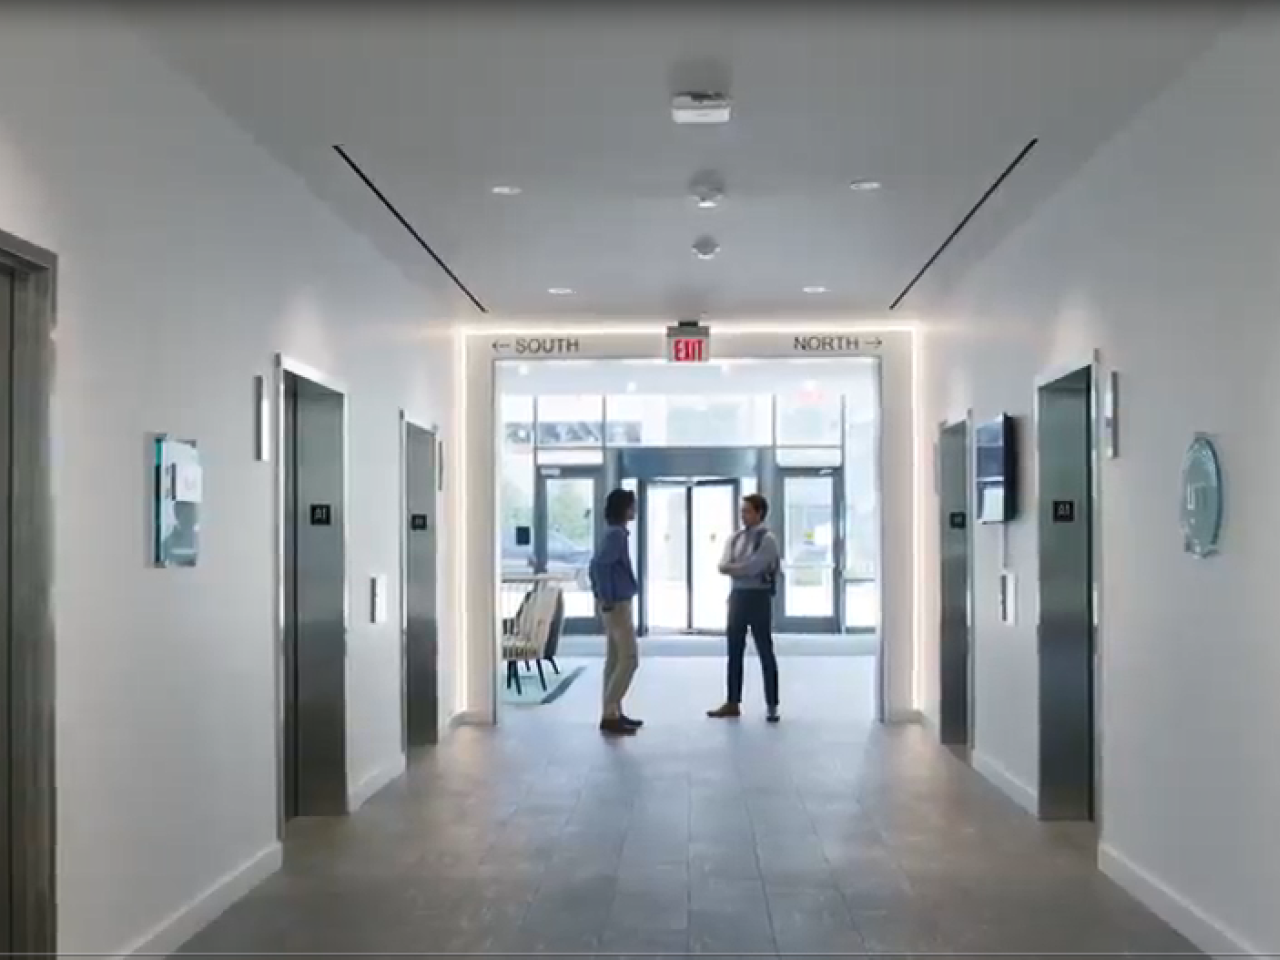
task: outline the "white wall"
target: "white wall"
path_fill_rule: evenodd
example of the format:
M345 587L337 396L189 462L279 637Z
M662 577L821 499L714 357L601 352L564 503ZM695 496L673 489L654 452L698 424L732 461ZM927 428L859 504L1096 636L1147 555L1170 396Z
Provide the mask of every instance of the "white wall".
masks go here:
M386 573L395 584L399 567L398 410L445 425L453 345L447 332L425 337L432 306L190 86L160 63L135 37L78 11L41 26L9 11L0 30L0 227L60 255L58 358L54 403L60 928L63 952L114 954L141 944L163 952L204 915L180 912L246 864L269 870L277 851L273 673L272 466L253 462L252 377L271 372L273 353L283 351L343 381L351 392L349 565L357 589L369 574ZM361 623L363 590L354 594L350 651L350 761L353 793L372 786L401 763L398 623L375 628ZM144 437L153 430L198 439L206 459L203 555L196 571L149 570L145 544ZM443 637L450 637L447 588Z
M1275 760L1280 734L1280 588L1280 445L1280 96L1280 20L1262 13L1230 32L969 278L955 308L928 338L932 422L971 404L980 418L1005 410L1027 416L1037 373L1100 348L1104 365L1121 371L1122 458L1103 466L1102 674L1103 750L1102 811L1103 865L1212 950L1280 948L1280 765ZM983 528L976 536L977 751L992 770L1034 788L1036 780L1036 530L1025 520L1010 530L1011 562L1020 575L1022 618L1014 628L996 624L997 532ZM1225 461L1228 511L1222 556L1200 563L1183 552L1178 524L1179 472L1184 450L1197 430L1215 434Z
M823 325L815 330L881 339L877 350L847 351L845 355L879 355L882 360L882 467L881 513L885 531L882 554L882 627L884 638L885 709L893 720L914 718L920 706L915 686L916 652L921 626L917 618L917 505L925 498L928 481L917 458L916 339L910 324L893 325ZM486 722L496 717L496 604L498 573L498 536L495 506L498 433L495 418L495 360L538 360L516 355L510 326L496 333L475 326L462 339L465 354L458 362L467 372L459 397L460 437L464 459L457 485L472 494L455 502L459 527L469 534L456 542L453 563L462 573L458 603L467 642L466 661L459 673L460 708L473 720ZM617 324L608 330L585 322L579 326L563 325L539 340L573 339L579 344L573 355L581 359L662 358L665 343L663 324ZM790 359L810 355L794 350L795 335L808 332L800 320L784 326L743 323L710 323L713 359L749 358ZM530 336L538 337L536 324L529 324Z

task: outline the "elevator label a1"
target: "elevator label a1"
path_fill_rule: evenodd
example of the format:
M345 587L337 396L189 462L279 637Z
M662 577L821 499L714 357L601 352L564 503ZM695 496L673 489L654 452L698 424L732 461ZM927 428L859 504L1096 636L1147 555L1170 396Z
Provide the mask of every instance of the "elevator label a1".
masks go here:
M1068 500L1054 500L1052 506L1053 523L1071 523L1075 522L1076 506L1074 501Z

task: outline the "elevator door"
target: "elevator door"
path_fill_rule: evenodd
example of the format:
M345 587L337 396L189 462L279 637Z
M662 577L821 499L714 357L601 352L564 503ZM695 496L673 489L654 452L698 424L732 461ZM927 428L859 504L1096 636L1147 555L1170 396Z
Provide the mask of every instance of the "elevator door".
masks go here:
M967 423L959 422L941 430L937 447L940 515L940 627L939 650L940 684L939 690L940 738L945 745L971 746L970 701L971 697L970 586L969 432Z
M437 743L439 731L437 568L438 523L437 496L439 483L437 442L435 433L406 422L405 429L405 490L406 508L405 531L404 613L405 728L407 746L414 747Z
M1095 804L1095 755L1094 690L1095 652L1092 548L1092 467L1093 427L1092 369L1085 368L1039 388L1037 429L1039 566L1039 698L1040 728L1039 815L1046 820L1093 820Z
M347 588L345 548L345 399L342 394L286 371L284 397L283 479L284 493L284 746L285 817L342 815L348 808L346 748L346 638Z
M13 712L12 707L14 680L10 670L12 659L12 637L10 607L10 580L11 520L10 511L11 441L10 434L12 387L11 383L12 359L13 286L12 276L0 266L0 954L11 953L15 945L12 937L14 910L12 883L15 851L14 820L10 806L15 784L13 760Z
M10 250L26 246L0 233L0 954L53 956L57 949L54 641L51 593L52 535L48 450L52 352L51 325L52 278L49 255L27 248L33 259L11 256Z

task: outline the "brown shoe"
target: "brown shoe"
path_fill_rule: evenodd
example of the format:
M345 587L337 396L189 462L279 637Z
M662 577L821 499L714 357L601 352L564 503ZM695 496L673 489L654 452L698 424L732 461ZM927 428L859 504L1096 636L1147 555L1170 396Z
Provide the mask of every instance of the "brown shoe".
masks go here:
M732 703L726 703L716 709L707 712L707 717L715 719L732 719L741 717L740 705Z
M599 728L602 733L613 736L635 736L637 729L627 724L621 717L617 718L604 718L600 720Z

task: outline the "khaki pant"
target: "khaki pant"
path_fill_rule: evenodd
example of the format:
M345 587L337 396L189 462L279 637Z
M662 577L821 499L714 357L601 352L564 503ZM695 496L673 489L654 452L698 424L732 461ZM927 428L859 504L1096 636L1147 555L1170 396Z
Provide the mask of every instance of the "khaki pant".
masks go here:
M638 648L632 616L632 601L622 601L611 605L609 610L599 608L606 636L606 658L603 685L603 716L610 719L620 717L622 710L622 702L631 684L638 666Z

